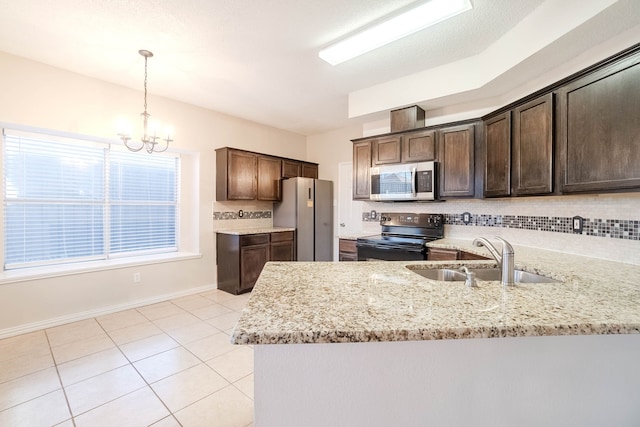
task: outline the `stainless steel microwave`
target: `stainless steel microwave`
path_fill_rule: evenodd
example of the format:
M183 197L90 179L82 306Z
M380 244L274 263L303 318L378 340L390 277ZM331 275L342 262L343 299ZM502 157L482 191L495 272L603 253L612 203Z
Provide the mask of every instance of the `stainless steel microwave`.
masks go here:
M370 168L371 191L369 200L382 201L436 200L437 195L435 178L436 176L436 162L432 161L407 164L385 165Z

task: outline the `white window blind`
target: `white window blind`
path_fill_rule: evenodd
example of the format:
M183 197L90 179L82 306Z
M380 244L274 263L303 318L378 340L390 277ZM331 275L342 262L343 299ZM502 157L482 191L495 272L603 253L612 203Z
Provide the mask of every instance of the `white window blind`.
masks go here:
M4 235L4 270L25 267L104 259L153 253L177 251L177 230L179 157L170 155L156 156L111 150L109 145L36 134L28 136L5 128L3 142Z

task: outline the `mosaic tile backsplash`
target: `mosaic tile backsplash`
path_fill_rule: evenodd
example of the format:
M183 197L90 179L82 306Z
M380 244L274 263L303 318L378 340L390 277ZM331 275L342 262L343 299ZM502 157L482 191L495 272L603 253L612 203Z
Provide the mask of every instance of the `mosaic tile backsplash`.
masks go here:
M463 213L458 214L444 213L445 225L451 225L493 227L564 233L574 233L573 226L573 217L555 217L516 215L471 214L468 223L463 222ZM577 234L582 234L590 236L605 237L617 239L640 240L640 221L632 220L625 220L590 218L582 218L582 232ZM372 217L371 212L363 212L363 222L379 222L379 215Z
M253 219L267 219L272 217L272 212L263 210L257 211L247 211L240 210L236 211L213 212L213 221L224 220Z

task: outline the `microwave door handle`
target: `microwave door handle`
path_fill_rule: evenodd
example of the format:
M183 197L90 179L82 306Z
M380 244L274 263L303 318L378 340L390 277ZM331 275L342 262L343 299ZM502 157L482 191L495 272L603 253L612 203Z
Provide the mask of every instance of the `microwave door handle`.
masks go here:
M415 167L413 168L412 169L412 177L411 181L412 185L412 194L415 195L417 194L416 184L417 172L417 168Z

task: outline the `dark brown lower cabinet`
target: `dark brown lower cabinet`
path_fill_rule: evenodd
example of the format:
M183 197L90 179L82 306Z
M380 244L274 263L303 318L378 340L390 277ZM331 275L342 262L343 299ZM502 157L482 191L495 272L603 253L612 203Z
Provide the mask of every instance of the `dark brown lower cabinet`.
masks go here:
M294 231L282 232L239 235L233 234L217 233L216 245L217 255L217 283L218 289L237 295L251 290L255 284L266 262L271 261L295 261L294 246Z
M339 261L357 261L357 254L356 241L348 239L339 239Z
M436 248L428 248L428 261L440 261L463 260L487 260L488 258L483 256L468 252L454 249Z
M291 261L295 260L294 231L288 231L286 232L281 232L271 233L271 248L270 261Z

